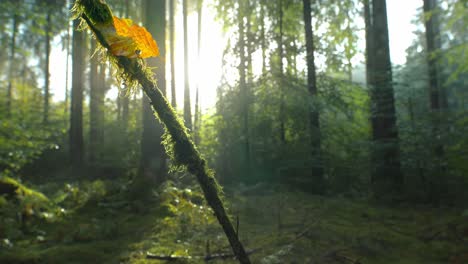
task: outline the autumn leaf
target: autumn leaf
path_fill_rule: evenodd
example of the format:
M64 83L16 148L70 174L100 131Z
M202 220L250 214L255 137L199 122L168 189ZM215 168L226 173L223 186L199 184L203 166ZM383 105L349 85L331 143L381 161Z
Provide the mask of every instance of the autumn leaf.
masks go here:
M141 27L133 23L132 19L121 19L115 16L114 15L112 24L98 26L100 30L110 47L111 53L116 56L124 56L130 58L142 58L155 57L159 56L159 50L156 42L148 31L143 27Z

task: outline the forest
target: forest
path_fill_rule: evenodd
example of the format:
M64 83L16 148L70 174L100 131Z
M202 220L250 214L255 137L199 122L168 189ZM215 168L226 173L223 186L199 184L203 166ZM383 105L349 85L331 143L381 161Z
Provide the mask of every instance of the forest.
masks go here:
M271 264L288 263L375 264L393 263L468 264L468 0L0 0L0 263L252 263Z

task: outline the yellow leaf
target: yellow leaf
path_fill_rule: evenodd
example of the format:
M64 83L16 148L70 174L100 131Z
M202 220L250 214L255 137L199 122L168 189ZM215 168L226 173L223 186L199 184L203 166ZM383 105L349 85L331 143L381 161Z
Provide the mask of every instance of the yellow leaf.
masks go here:
M98 26L101 32L108 43L109 44L111 53L116 56L124 56L130 58L135 58L139 57L142 58L155 57L159 56L159 50L156 42L145 28L134 24L132 20L128 19L120 19L114 16L112 25Z

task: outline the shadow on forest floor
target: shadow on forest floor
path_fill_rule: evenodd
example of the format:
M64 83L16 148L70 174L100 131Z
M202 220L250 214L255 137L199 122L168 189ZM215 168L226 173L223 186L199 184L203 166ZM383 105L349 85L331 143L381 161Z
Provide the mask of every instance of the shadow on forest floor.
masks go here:
M408 205L391 208L373 204L363 200L352 200L343 198L314 196L298 192L258 190L251 194L235 192L227 197L230 210L239 221L239 234L247 249L257 249L251 256L253 263L448 263L458 264L468 263L468 216L461 209L447 208L436 208ZM56 207L42 212L42 219L15 226L15 219L9 218L4 206L0 203L3 229L0 226L0 263L165 263L161 261L146 259L147 251L159 255L188 256L200 256L178 263L203 263L202 257L212 253L229 252L229 247L221 229L196 189L179 188L172 184L168 184L155 193L150 201L142 202L132 200L125 194L123 182L117 183L113 180L71 184L58 183L35 187L42 190L53 202ZM233 260L218 260L211 263L237 263ZM17 206L24 206L24 200Z

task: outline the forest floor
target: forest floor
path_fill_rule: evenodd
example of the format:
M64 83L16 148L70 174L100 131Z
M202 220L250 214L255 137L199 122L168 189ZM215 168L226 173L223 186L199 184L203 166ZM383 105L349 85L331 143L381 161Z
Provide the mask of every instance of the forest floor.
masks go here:
M197 190L178 188L172 184L166 185L144 202L135 199L126 188L125 182L99 181L59 182L35 185L33 190L22 186L22 198L0 197L0 263L165 263L166 261L148 259L148 255L158 257L169 256L182 258L170 263L204 263L203 257L229 252L229 246L219 226ZM284 189L269 190L265 186L257 188L240 187L231 192L227 190L226 198L229 209L238 225L240 238L248 250L252 250L251 259L253 263L441 263L468 264L468 216L465 210L453 208L434 208L426 206L402 205L395 207L381 206L365 200L350 199L343 197L316 196ZM236 263L233 259L222 260L216 259L211 263Z

